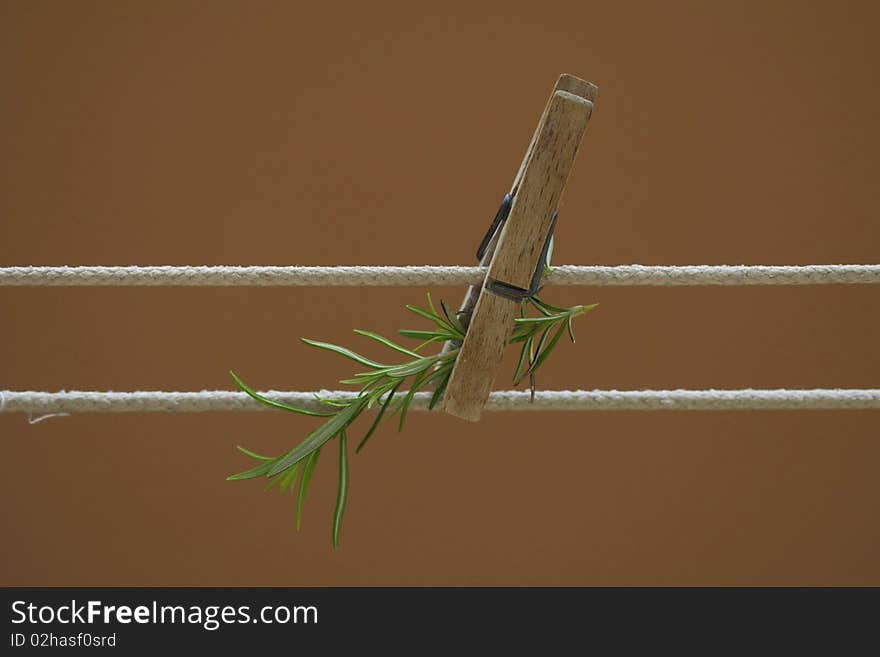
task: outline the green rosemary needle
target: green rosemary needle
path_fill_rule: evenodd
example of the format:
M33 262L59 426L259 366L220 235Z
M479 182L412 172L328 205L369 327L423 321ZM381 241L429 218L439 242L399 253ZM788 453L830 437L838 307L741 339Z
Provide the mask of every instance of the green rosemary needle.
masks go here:
M296 528L300 528L304 501L323 446L335 438L339 443L339 481L332 525L332 545L337 547L348 494L349 466L347 450L347 430L364 411L378 406L376 416L354 452L361 452L384 418L399 414L398 430L402 430L407 413L417 392L427 389L433 390L428 409L434 409L441 399L459 352L456 348L426 356L420 351L432 343L459 343L464 339L466 330L459 317L441 301L439 313L427 294L427 309L407 304L409 311L431 322L435 326L426 330L399 330L401 336L417 340L420 344L410 349L375 333L357 329L356 333L408 358L403 363L389 364L375 361L339 345L302 338L307 345L343 356L367 369L340 383L360 388L355 396L342 400L317 399L327 408L321 411L305 409L267 398L254 391L234 373L229 372L238 387L258 402L279 409L310 416L322 417L325 421L293 448L275 457L264 456L240 446L237 450L258 463L254 468L229 476L228 480L268 478L267 490L277 485L280 491L297 495ZM535 375L566 331L573 343L572 320L596 306L556 307L534 296L523 300L520 317L516 319L510 343L522 343L514 379L515 385L528 375L534 397ZM410 387L405 393L399 390L406 380ZM538 312L537 316L528 316L529 308Z

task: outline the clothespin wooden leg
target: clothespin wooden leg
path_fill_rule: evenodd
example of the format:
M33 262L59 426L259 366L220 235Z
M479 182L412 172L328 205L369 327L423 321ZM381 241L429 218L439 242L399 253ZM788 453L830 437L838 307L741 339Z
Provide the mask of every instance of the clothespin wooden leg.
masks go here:
M522 176L529 161L538 135L544 123L553 95L557 91L566 91L594 103L597 97L598 89L595 85L569 74L562 74L558 79L545 106L510 189L511 196L515 193L520 183ZM466 328L483 285L469 287L459 311L461 320ZM489 242L485 251L479 260L480 267L488 267L491 261L501 231L496 231ZM450 345L444 345L444 350L448 350Z
M490 259L488 272L471 315L468 330L444 396L444 410L453 415L473 421L478 420L489 394L523 298L527 297L534 273L539 266L542 251L549 236L562 193L572 167L591 113L595 87L573 76L562 76L547 105L514 182L512 205L507 219L498 230L483 257Z

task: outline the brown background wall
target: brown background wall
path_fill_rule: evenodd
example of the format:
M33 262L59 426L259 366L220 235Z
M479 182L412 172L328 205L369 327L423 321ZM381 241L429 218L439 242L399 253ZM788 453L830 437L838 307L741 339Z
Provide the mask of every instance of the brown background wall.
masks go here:
M356 3L4 2L0 11L0 209L0 264L467 264L516 168L555 76L569 71L599 84L600 98L564 202L555 259L558 264L880 263L878 39L875 3L548 2L509 3ZM414 416L403 436L386 427L352 466L352 496L338 553L328 546L336 467L328 457L318 470L302 533L293 531L293 503L252 483L226 483L223 476L244 466L236 442L273 454L301 438L313 423L288 414L84 415L29 425L22 416L2 415L2 584L324 585L353 584L880 584L879 415L868 412L797 413L491 414L476 426L443 416ZM0 389L231 389L226 371L232 367L258 388L326 388L351 371L346 361L304 347L296 338L310 336L372 349L349 331L356 326L389 333L411 322L402 306L423 300L424 289L0 289ZM737 387L875 387L880 384L876 288L817 287L790 289L553 289L546 297L560 303L601 301L601 309L580 321L578 345L564 345L538 383L546 388ZM457 302L461 289L437 289L436 294Z

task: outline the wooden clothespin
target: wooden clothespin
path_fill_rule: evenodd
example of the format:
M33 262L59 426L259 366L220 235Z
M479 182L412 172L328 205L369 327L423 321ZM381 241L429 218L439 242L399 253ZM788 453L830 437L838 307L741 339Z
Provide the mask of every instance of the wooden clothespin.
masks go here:
M535 293L539 285L562 194L583 137L597 93L595 85L565 73L559 79L548 101L511 188L478 251L480 264L489 268L482 286L470 288L461 309L460 314L468 329L444 395L443 411L470 421L477 421L487 400L523 298Z

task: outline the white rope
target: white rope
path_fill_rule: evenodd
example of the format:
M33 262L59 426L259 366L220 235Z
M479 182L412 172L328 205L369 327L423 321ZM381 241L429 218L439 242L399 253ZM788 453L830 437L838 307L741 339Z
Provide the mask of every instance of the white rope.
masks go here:
M70 266L48 267L0 267L0 286L375 286L474 285L482 283L486 268L454 266L349 266L327 267L265 266L150 266L138 267ZM544 283L551 285L628 286L749 285L880 284L880 265L732 266L728 265L658 266L631 265L611 266L580 266L564 265L556 267L544 277Z
M33 425L44 421L48 419L59 417L67 417L71 413L63 412L61 413L51 413L35 417L30 413L27 414L27 419L29 424Z
M538 391L532 404L529 391L498 391L491 393L486 410L498 411L720 410L880 409L880 389L732 390L642 390L622 391L612 390ZM242 392L227 391L173 392L162 391L108 392L78 391L45 392L0 390L0 413L24 412L45 414L99 412L171 412L250 411L269 410ZM271 391L261 393L272 399L305 408L327 410L315 398L316 394L329 399L344 399L353 397L352 392L323 390L316 392L293 392ZM426 410L431 393L421 392L416 394L412 409Z

